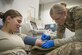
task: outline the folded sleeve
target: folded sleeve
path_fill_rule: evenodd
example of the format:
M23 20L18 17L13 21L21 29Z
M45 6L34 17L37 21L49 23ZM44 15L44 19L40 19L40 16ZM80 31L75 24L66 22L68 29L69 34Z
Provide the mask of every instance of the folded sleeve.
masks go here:
M31 37L26 36L24 39L24 42L25 44L34 46L37 38Z

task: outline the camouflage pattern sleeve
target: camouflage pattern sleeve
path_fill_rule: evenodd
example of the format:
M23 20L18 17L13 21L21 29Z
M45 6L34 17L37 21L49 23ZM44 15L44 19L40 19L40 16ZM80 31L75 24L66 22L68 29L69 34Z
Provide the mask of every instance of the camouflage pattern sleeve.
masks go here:
M80 28L82 28L82 8L80 8L78 7L74 13L73 17L75 22L75 28L76 30Z
M60 39L56 39L54 40L55 46L61 46L68 43L73 42L82 42L82 29L79 29L75 31L75 35L70 37Z
M57 34L58 38L61 38L59 39L63 38L65 31L65 27L60 25L58 25L57 30Z
M66 44L60 47L55 49L47 54L45 55L82 55L82 51L81 53L82 49L82 43L80 42L73 42Z

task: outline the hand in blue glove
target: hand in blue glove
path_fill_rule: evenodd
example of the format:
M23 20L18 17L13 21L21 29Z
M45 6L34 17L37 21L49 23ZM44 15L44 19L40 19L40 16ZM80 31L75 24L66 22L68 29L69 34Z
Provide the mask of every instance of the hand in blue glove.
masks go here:
M41 40L43 41L48 40L50 40L50 36L45 34L42 34Z
M50 48L55 46L54 41L55 40L48 40L50 41L46 41L43 45L42 43L42 48L46 48L44 49Z

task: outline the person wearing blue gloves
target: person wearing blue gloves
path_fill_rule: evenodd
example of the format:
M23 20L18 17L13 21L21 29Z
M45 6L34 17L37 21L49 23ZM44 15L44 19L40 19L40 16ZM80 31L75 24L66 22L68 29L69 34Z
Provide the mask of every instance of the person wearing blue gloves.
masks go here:
M43 44L42 43L42 48L47 49L49 49L53 47L59 47L57 48L56 48L52 51L45 55L82 55L82 7L76 6L69 9L69 10L64 6L60 4L55 4L55 6L54 4L50 10L50 15L53 20L60 26L57 26L61 28L58 30L62 31L60 29L64 27L65 28L67 28L72 31L75 31L75 35L72 36L67 38L57 39L51 40L50 41L49 36L44 36L40 37L46 42ZM45 41L46 40L48 41Z

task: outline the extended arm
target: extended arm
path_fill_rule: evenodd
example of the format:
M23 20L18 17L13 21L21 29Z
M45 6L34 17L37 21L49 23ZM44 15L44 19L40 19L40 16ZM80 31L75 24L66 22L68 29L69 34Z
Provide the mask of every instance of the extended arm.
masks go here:
M32 37L25 36L27 37L24 38L24 42L25 44L35 46L33 45L37 46L41 46L43 44L42 40Z

